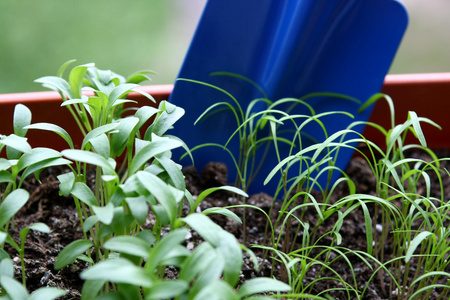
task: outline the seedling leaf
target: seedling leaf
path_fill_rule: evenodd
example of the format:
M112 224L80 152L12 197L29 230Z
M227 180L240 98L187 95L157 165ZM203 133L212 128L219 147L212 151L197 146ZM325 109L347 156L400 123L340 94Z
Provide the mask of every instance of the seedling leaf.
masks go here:
M77 258L77 257L85 252L91 247L93 246L93 243L88 240L84 239L80 239L82 240L77 240L71 243L62 250L57 257L57 258L54 265L55 270L58 270L63 268L68 265L74 263Z
M107 225L110 225L113 220L114 214L114 205L111 203L109 203L105 206L95 206L97 205L92 206L92 209L95 214L100 222Z
M67 291L58 288L52 287L42 287L44 288L40 288L31 294L28 300L52 300L63 296L67 294Z
M0 206L0 229L24 206L27 201L29 197L29 193L25 190L21 189L17 189L12 192L5 198L3 202Z
M119 236L111 239L105 242L104 246L106 249L139 257L147 258L151 249L149 244L144 240L140 238L133 236Z
M1 275L3 276L0 276L0 283L3 288L7 293L9 295L9 299L20 300L27 300L28 298L28 292L24 286L16 280L15 279L5 275Z
M130 168L130 173L133 174L137 172L140 168L152 158L158 154L167 151L180 147L182 144L180 141L166 137L159 137L155 135L152 135L152 141L147 145L142 148L134 157L131 163Z
M76 182L74 185L73 189L71 190L71 194L86 204L91 207L99 205L97 201L97 199L91 189L84 183L80 182Z
M405 262L408 263L413 255L418 246L422 243L422 241L426 239L427 237L431 235L435 236L436 235L428 231L424 231L414 237L409 246L405 257Z
M291 290L290 286L280 281L270 278L259 277L261 278L254 278L247 281L239 288L238 293L239 298L243 298L251 295L266 292L286 292Z
M29 129L36 129L50 131L55 133L62 137L67 143L72 150L74 147L73 142L70 136L67 132L66 130L59 126L54 124L42 122L43 123L36 123L29 125L24 128Z
M103 261L96 264L90 268L82 272L80 275L81 278L87 280L100 280L109 281L115 283L123 283L141 286L144 287L148 287L152 286L152 281L149 275L141 268L135 265L127 259L121 258L115 258Z
M173 299L178 296L184 293L188 289L189 285L186 281L180 280L163 280L165 281L160 281L154 284L147 294L146 293L146 298L151 299Z
M25 105L21 104L17 104L15 107L14 111L13 122L14 132L17 136L24 137L26 136L27 130L26 126L30 125L32 116L30 111Z

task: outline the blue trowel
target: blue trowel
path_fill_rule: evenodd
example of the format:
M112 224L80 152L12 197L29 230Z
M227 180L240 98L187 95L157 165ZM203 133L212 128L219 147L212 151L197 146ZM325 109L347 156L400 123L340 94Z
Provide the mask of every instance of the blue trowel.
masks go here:
M234 96L244 110L253 99L262 97L259 87L265 91L265 95L272 101L286 97L300 98L311 93L323 92L344 94L364 102L373 94L379 92L407 26L408 19L406 10L400 2L395 0L208 0L178 77L204 82L219 87ZM217 89L190 81L178 80L169 101L186 109L186 113L171 132L185 141L190 148L205 143L225 144L237 127L232 111L223 110L204 118L194 126L194 122L210 106L223 100L236 105L227 95ZM361 103L336 98L318 97L309 102L317 114L328 111L345 111L354 115L353 119L345 115L336 115L322 120L327 130L328 136L339 130L344 129L354 120L367 121L371 112L370 107L362 113L357 113ZM225 162L229 167L230 180L236 173L229 153L218 148L204 148L193 152L195 164L200 171L209 161ZM274 153L269 152L258 175L249 190L273 193L277 182L273 181L266 185L262 184L269 172L277 165L278 161ZM344 169L353 155L353 149L340 149L336 163L339 168ZM325 139L323 130L311 126L305 129L304 135L319 142ZM239 146L236 138L227 146L237 158ZM210 76L216 72L228 72L240 76ZM181 164L191 164L190 159L182 159ZM262 106L253 108L255 112L266 108ZM336 171L331 180L336 180L339 175ZM362 132L364 128L360 126L358 130ZM304 111L292 111L298 114Z

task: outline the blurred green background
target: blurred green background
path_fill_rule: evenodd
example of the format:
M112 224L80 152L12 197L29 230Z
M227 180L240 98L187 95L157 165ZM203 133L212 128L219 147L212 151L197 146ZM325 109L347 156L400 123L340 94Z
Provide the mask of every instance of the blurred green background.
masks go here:
M159 74L153 76L152 84L173 83L179 69L206 0L0 0L0 93L6 93L45 90L38 84L33 82L36 78L47 75L55 75L61 64L70 59L77 59L78 64L93 62L101 69L110 69L125 76L139 70L153 70Z
M95 62L99 68L110 69L125 76L135 71L146 69L157 71L151 84L160 84L173 83L181 65L206 0L34 0L0 0L0 93L22 92L44 90L32 80L47 75L54 75L61 64L70 59L76 59L80 63ZM450 0L403 0L410 14L410 25L389 73L450 72Z

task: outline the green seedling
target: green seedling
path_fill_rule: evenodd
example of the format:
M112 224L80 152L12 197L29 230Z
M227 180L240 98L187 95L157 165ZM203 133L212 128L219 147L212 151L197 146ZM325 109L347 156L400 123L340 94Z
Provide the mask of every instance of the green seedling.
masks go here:
M398 299L427 299L438 291L440 299L448 299L448 254L450 235L448 216L450 210L443 177L450 175L440 164L449 158L439 159L428 147L421 126L425 123L440 128L433 122L410 111L404 123L396 125L392 99L379 93L370 98L361 109L382 98L387 100L391 109L391 129L368 122L354 122L348 128L329 135L321 120L343 112L315 113L307 101L312 97L329 96L354 101L351 97L325 93L307 95L300 99L285 98L273 102L264 97L254 100L244 111L230 93L233 105L223 102L211 106L198 119L206 118L218 109L230 109L236 119L236 130L224 145L200 145L192 150L208 146L218 147L231 154L228 148L232 139L239 139L240 155L233 158L237 172L236 186L214 187L194 196L188 192L180 166L172 160L172 150L182 147L191 155L184 142L169 133L185 110L163 100L158 106L129 107L128 92L137 91L138 83L148 78L149 72L138 72L126 79L111 71L98 69L92 64L76 66L69 73L67 80L62 78L70 62L62 66L57 75L40 78L36 81L60 93L64 105L72 114L84 135L78 150L71 135L61 127L50 123L31 123L31 111L22 105L16 106L13 119L14 133L0 136L0 151L5 149L4 158L0 158L0 181L2 188L0 199L0 281L2 299L56 299L67 292L52 288L42 288L30 294L26 288L24 261L25 242L30 229L48 233L49 227L39 223L21 230L18 244L7 234L15 215L28 201L29 195L23 188L24 179L33 174L37 179L44 168L57 165L68 165L67 172L58 176L61 196L73 196L84 237L71 243L62 250L55 261L55 269L59 270L81 259L90 265L80 274L85 281L81 299L259 299L274 298L297 299L331 299L340 293L348 298L362 299L368 296L368 286L375 280L381 282L380 296L388 298L395 293ZM206 216L212 214L222 214L240 223L241 219L231 208L254 209L267 218L266 237L262 245L252 245L272 260L273 269L280 266L283 282L270 278L255 278L239 284L244 251L250 254L257 269L258 262L252 251ZM273 205L269 212L246 204L222 208L209 208L197 214L199 204L212 193L221 190L236 194L245 201L246 191L259 171L259 152L263 155L272 146L279 162L267 176L266 181L279 180L274 198L283 201L274 220ZM352 148L367 162L376 179L376 193L372 195L358 194L355 184L344 171L334 167L338 152L344 148ZM60 152L47 148L32 148L25 139L28 129L50 131L66 141L67 149ZM350 238L341 231L351 215L360 216L365 237L359 250L341 246ZM13 277L13 263L3 248L7 242L20 254L22 268L22 285ZM312 123L323 129L325 140L305 147L303 129ZM385 137L386 145L377 145L353 129L362 125L374 127ZM193 248L185 246L188 230L195 231L204 240ZM366 269L369 278L365 286L359 286L356 261ZM333 184L319 185L319 176L330 178L334 171L343 175ZM429 160L407 157L411 149L422 150L430 156ZM305 107L310 114L294 115L291 110L298 105ZM435 177L441 191L436 195L430 191ZM167 280L165 272L168 268L178 272L175 278ZM348 195L334 194L340 184L346 186ZM411 134L416 137L418 144L406 144L406 137ZM254 114L253 106L265 104L268 109ZM94 171L95 185L88 183L90 169ZM347 275L343 275L337 263L345 263ZM290 149L286 155L278 151L282 144ZM317 293L318 284L330 287ZM153 215L154 223L148 224L148 215ZM419 182L425 183L423 191L417 188ZM358 148L355 144L365 144L365 150ZM283 130L287 124L296 130ZM154 98L144 93L151 104ZM242 222L245 226L245 211Z
M180 220L199 234L205 241L198 246L191 252L181 245L188 233L187 229L177 229L164 236L158 243L154 243L157 238L125 237L116 237L105 243L104 247L120 255L119 257L108 259L84 271L81 276L87 280L83 290L94 292L91 296L81 299L96 299L94 294L99 292L106 282L114 283L116 287L114 291L110 291L107 295L119 297L126 295L134 295L134 299L253 299L254 295L265 292L283 292L291 290L289 286L279 281L268 278L258 278L247 281L236 291L243 259L241 247L233 236L214 223L203 214L194 213ZM179 275L177 279L170 280L164 279L161 272L168 266L173 266L179 269ZM258 299L268 298L260 295Z

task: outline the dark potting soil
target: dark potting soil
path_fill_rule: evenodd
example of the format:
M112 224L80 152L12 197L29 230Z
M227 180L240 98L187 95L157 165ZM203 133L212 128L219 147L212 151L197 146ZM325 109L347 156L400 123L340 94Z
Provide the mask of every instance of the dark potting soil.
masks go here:
M53 168L42 172L40 185L35 178L28 178L24 187L29 191L31 196L29 201L14 218L14 226L9 230L15 241L19 241L19 232L23 228L37 222L45 223L51 228L51 233L30 232L25 245L25 264L28 288L30 292L40 287L51 286L67 290L68 294L63 299L80 299L83 282L78 276L88 265L79 261L61 270L54 270L54 263L59 252L72 241L83 238L74 203L72 199L59 196L57 175L65 172L63 168ZM224 185L227 181L227 167L219 163L210 163L199 176L195 167L188 167L183 170L186 178L187 187L193 195L197 195L206 188ZM340 232L343 238L340 246L356 250L367 251L363 213L357 210L346 216ZM363 159L353 158L346 172L356 184L356 193L361 193L375 195L375 179L367 163ZM282 280L286 280L286 271L279 265L274 265L267 259L263 260L263 253L253 248L262 266L260 272L255 272L253 262L246 256L241 276L241 282L259 276L273 276ZM266 217L258 210L246 209L246 230L245 245L267 245L263 238L266 227ZM389 286L390 282L388 275L379 275L370 281L363 299L397 299L397 289ZM242 203L232 194L225 191L213 194L200 204L199 211L212 207L221 207ZM368 266L355 256L348 257L354 272L359 290L364 288L373 273ZM331 280L320 280L310 292L315 295L321 291L335 287L335 291L327 293L335 299L349 299L348 293L339 289L344 287L341 283ZM220 215L213 215L212 219L243 242L243 225ZM268 214L273 200L269 195L261 193L253 195L247 200L247 204L257 205ZM347 283L355 284L348 263L341 259L337 259L332 266ZM9 253L15 264L16 279L21 280L20 258L17 252L9 245L5 245L5 250ZM331 217L320 226L315 236L320 237L333 228L336 218ZM347 185L341 185L334 192L330 204L348 194ZM318 215L311 209L305 212L303 221L315 225L318 221ZM311 268L306 275L304 282L306 284L314 280L320 268ZM444 182L446 201L450 196L450 179L446 176ZM194 246L200 239L195 231L187 242ZM278 201L270 217L275 221L280 204ZM394 257L389 245L385 245L385 257ZM325 245L331 242L331 236L325 236L320 242ZM292 222L291 241L299 223ZM438 196L440 192L437 184L433 184L434 195ZM167 277L176 276L176 270L168 269ZM438 157L449 157L450 152L440 152ZM320 277L334 276L331 272L324 271ZM318 193L313 195L319 203L322 196ZM242 217L242 209L234 209L235 213ZM439 297L439 291L435 290L431 299ZM149 219L145 226L151 228L153 220ZM301 241L302 237L300 232L296 241ZM444 162L444 167L448 168L448 163ZM373 268L379 267L373 262ZM414 153L413 156L422 156ZM353 300L354 294L350 294Z

